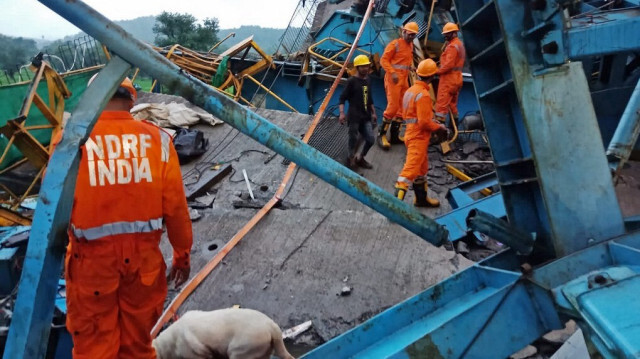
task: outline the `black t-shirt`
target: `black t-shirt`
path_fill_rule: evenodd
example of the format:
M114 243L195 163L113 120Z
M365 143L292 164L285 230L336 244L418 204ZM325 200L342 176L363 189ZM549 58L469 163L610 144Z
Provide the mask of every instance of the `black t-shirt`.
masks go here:
M369 121L371 118L371 108L373 104L370 81L368 77L364 79L356 76L352 76L348 80L346 85L341 95L338 103L343 104L347 101L349 102L347 116L348 121Z

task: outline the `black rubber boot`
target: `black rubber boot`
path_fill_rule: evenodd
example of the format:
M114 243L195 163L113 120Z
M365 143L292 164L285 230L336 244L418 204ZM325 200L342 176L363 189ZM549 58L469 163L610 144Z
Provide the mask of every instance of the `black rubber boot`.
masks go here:
M413 183L413 187L415 195L414 206L419 207L437 207L441 204L437 199L433 198L429 198L427 192L427 184L425 180L420 178L421 179L416 179Z
M404 142L400 139L400 126L401 126L403 122L401 121L395 120L391 123L390 130L390 143L393 144L399 144Z

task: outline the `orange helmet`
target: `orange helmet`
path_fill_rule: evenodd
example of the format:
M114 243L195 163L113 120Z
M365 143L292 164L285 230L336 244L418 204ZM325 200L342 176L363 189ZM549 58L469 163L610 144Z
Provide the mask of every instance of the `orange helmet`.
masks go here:
M417 34L419 31L419 25L415 22L409 22L403 26L403 30L407 31L408 32Z
M127 77L121 82L120 87L116 90L116 94L126 95L127 91L133 101L137 100L137 92L131 80ZM99 73L95 73L89 80L87 86L89 86L95 79L97 77Z
M459 29L458 25L454 23L449 22L445 24L443 28L442 34L450 33L451 32L455 32L459 31Z
M137 98L137 91L134 86L132 81L127 77L121 82L119 90L123 88L130 94L132 100L135 101Z
M435 75L438 70L438 68L435 62L431 59L425 59L420 62L417 68L416 73L418 76L423 77L427 77Z

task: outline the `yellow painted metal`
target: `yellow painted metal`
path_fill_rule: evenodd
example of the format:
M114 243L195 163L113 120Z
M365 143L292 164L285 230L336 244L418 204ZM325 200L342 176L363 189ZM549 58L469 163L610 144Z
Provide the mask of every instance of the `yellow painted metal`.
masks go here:
M46 62L42 61L38 67L31 66L31 70L37 73L31 82L29 91L24 99L19 113L17 117L8 121L4 126L0 127L0 132L9 140L0 158L0 164L4 161L12 145L18 148L26 158L1 171L5 173L28 161L40 170L38 174L31 183L26 192L21 195L12 194L10 199L7 203L15 210L31 191L39 180L47 164L50 155L49 149L40 143L30 132L34 130L52 129L52 138L59 129L63 120L65 99L69 98L71 94L61 76ZM50 124L24 126L33 105L37 107ZM42 80L46 81L47 93L46 99L48 103L36 92ZM20 219L12 219L10 214L3 222L20 223Z
M43 166L38 173L27 189L18 200L16 200L14 204L11 208L11 210L15 211L29 194L30 194L33 189L35 185L40 179L44 173L46 166Z
M0 207L0 226L15 226L17 225L30 226L32 222L31 219L24 217L17 213L6 208Z
M460 170L452 166L453 165L446 164L446 167L449 173L450 173L459 179L466 182L471 180L473 179ZM488 196L492 194L492 192L489 188L485 188L480 191L484 196Z
M325 67L320 72L327 74L337 73L344 64L337 59L351 48L351 44L332 37L327 37L308 47L307 54L310 56L305 56L302 75L306 75L309 67L308 65L311 58L313 58L319 63ZM343 46L342 50L338 51L330 57L323 56L315 51L317 47L327 41L339 44ZM355 75L355 67L351 64L347 64L347 71L349 75ZM369 57L372 53L361 49L356 49L356 51ZM374 57L373 67L377 68L379 67L378 58Z
M250 75L246 75L242 78L247 78L253 82L262 89L284 105L288 108L292 110L293 112L298 113L298 111L281 98L254 78Z
M225 38L221 40L210 48L207 52L208 53L210 53L215 49L221 44L225 41L231 37L235 37L236 34L233 32L229 34L225 37Z
M109 61L111 60L111 56L110 53L105 45L102 45L102 48L105 55L106 60Z
M242 60L252 50L256 52L261 58L252 65L235 74L231 70L227 70L224 81L217 89L222 93L233 98L238 102L242 90L243 80L247 75L252 76L268 68L276 68L272 58L262 50L258 44L253 41L253 35L236 44L219 55L210 53L220 44L216 44L208 53L201 53L184 47L178 44L172 46L167 50L156 47L153 48L162 54L175 64L193 76L208 84L211 84L220 64L225 57L241 57ZM232 86L234 89L234 95L227 92ZM152 90L157 84L156 80L152 84ZM230 33L223 41L233 35Z

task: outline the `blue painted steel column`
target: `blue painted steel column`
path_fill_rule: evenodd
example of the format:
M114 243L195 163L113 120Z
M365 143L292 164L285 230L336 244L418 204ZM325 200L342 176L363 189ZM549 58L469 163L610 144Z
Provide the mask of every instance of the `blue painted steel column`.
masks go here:
M96 39L127 61L158 79L174 93L183 97L223 120L227 123L255 140L287 158L329 183L431 243L439 245L447 241L447 232L445 228L408 205L398 200L394 196L326 156L255 113L250 111L198 80L184 73L174 64L156 52L149 46L134 38L120 27L80 1L50 0L38 0Z
M66 233L72 206L79 161L79 148L89 135L98 116L115 91L131 65L115 56L83 95L66 126L62 140L51 157L51 161L56 166L49 166L40 192L19 285L19 289L3 358L8 359L23 358L43 358L46 353L53 314L54 304L65 248Z
M620 168L628 159L640 133L640 80L639 80L631 96L607 150L607 155L614 158L615 163L611 163L617 168Z

